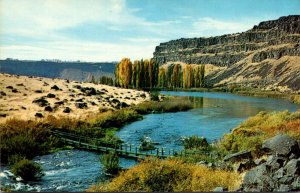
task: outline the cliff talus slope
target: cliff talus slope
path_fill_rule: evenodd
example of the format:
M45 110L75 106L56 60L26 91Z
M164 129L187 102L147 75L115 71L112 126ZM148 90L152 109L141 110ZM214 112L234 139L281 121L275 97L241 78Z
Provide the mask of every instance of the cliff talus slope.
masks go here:
M154 54L154 59L162 65L168 63L177 62L181 62L189 64L208 64L207 67L215 66L213 71L207 72L206 76L207 84L216 86L219 85L236 83L249 85L255 87L268 88L270 89L277 88L295 91L300 89L300 15L284 16L276 20L262 22L245 32L206 38L183 38L163 43L156 47Z

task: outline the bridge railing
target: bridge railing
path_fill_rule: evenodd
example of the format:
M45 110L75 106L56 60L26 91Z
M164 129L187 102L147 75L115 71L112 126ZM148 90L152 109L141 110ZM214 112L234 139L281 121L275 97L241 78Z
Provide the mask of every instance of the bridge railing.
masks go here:
M135 146L131 144L122 144L118 145L111 143L103 143L101 144L102 141L98 139L84 136L79 136L75 134L63 132L61 131L54 130L53 129L52 134L59 137L63 142L72 145L74 145L79 148L84 149L96 151L107 152L114 152L121 156L129 157L134 158L143 158L149 156L153 156L163 158L174 156L186 156L198 154L207 155L210 153L207 151L199 151L201 150L195 151L179 150L164 148L157 148L153 150L144 151L140 151L140 147L139 146ZM101 143L99 144L90 144L91 139L93 141L98 141Z

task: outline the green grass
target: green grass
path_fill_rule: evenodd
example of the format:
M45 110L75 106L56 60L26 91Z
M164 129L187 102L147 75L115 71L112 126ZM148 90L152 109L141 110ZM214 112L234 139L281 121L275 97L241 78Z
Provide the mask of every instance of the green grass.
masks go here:
M183 145L185 149L197 149L199 150L206 149L210 146L209 145L206 139L207 138L204 138L193 135L194 136L187 137L183 139Z
M276 135L282 133L287 134L295 138L300 142L300 111L292 113L287 111L283 111L281 112L270 112L272 113L261 112L255 116L251 117L236 128L229 134L225 134L223 138L220 143L220 149L226 154L240 151L245 150L251 150L255 156L259 156L261 153L261 146L263 141Z
M7 120L5 123L0 124L0 141L1 163L7 163L10 156L20 156L28 159L32 159L35 156L54 151L60 148L64 148L63 144L59 142L57 138L50 135L50 129L60 129L63 131L74 133L83 136L94 138L96 137L110 143L117 144L121 143L120 139L115 136L115 131L128 123L139 120L143 118L142 114L145 114L153 112L171 112L187 110L191 108L191 104L187 101L175 98L177 99L167 99L161 102L153 101L142 103L133 107L129 107L118 110L102 110L96 113L91 114L83 119L78 119L67 117L56 117L51 115L39 120L36 119L32 120L23 120L15 118ZM89 142L93 143L95 142L91 141Z
M144 102L132 107L131 108L140 114L157 113L172 112L185 111L193 108L191 101L189 100L185 97L170 97L168 98L167 98L162 101L150 101Z
M16 176L20 176L23 180L28 181L38 180L45 174L43 174L41 166L27 159L21 159L21 160L15 163L11 166L11 170Z
M114 175L118 173L121 169L121 167L119 165L119 156L115 153L110 152L106 154L104 154L100 157L100 161L103 166L106 173Z

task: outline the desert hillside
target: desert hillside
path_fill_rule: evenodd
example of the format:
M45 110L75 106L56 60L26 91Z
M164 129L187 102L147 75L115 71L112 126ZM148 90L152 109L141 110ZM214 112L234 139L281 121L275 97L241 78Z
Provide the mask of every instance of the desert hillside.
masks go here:
M156 47L154 54L154 58L160 65L176 63L197 64L206 64L206 83L212 86L224 85L229 84L236 83L248 86L262 88L269 90L292 91L300 91L300 15L293 15L291 16L281 17L276 20L262 22L245 32L206 38L184 38L163 43Z
M10 118L14 118L15 117L24 119L39 118L49 115L60 116L66 115L77 118L85 116L92 112L97 112L101 109L117 109L142 102L149 99L149 94L142 91L118 88L105 85L98 85L91 83L84 83L60 79L54 79L3 74L0 73L0 123Z

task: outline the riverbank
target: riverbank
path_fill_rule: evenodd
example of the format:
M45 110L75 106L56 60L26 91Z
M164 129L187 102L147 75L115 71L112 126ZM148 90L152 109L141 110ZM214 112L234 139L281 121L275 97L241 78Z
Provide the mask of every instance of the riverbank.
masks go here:
M300 111L292 113L284 111L282 112L261 113L252 117L245 121L237 127L230 133L225 135L219 142L215 143L211 149L211 154L216 155L209 160L207 156L192 155L188 158L178 156L165 160L149 159L121 173L110 182L99 183L90 187L87 191L97 192L104 191L184 191L212 191L217 187L231 191L235 191L240 189L240 185L245 185L243 177L246 174L253 168L258 167L263 163L267 161L267 164L273 164L276 162L269 163L266 159L277 161L272 156L268 157L264 156L266 152L262 148L263 142L279 134L287 134L300 142ZM229 160L236 160L233 162L224 161L227 156ZM258 174L257 178L263 178L262 174ZM270 187L260 187L265 190ZM267 175L274 175L275 169L273 173Z
M237 94L243 96L251 96L258 97L273 98L289 100L292 102L296 104L300 104L300 91L290 92L291 91L268 90L264 90L256 88L246 87L232 85L230 86L215 87L209 88L193 88L187 89L183 88L179 88L169 89L171 88L165 89L158 89L156 90L177 91L198 92L220 92Z

